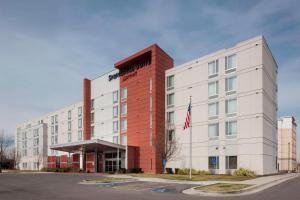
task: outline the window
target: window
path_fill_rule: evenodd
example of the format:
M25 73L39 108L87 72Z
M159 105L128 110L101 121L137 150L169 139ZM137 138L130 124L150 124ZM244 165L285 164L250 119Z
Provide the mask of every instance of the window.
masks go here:
M170 112L168 112L167 115L167 120L168 124L174 124L174 111Z
M70 121L71 117L71 110L69 110L68 113L68 118Z
M208 127L208 135L209 139L214 139L218 138L219 134L219 123L215 123L213 124L209 124Z
M118 132L118 121L114 121L113 124L113 131L114 133Z
M91 99L90 105L91 104L90 106L92 111L93 109L94 111L94 99Z
M152 112L150 112L149 117L149 127L152 128Z
M113 94L113 103L118 103L118 91L114 91Z
M219 169L219 156L212 156L208 157L208 166L209 164L208 168L211 169Z
M237 99L227 99L226 102L226 114L228 115L232 115L236 114L237 110Z
M152 96L151 93L149 98L151 99L149 99L150 103L149 101L150 107L150 111L152 111Z
M37 128L35 129L33 129L33 137L38 137L39 135L39 129Z
M94 126L91 126L91 137L94 137Z
M217 102L212 103L208 104L208 114L209 118L214 118L218 116L219 112L219 103Z
M174 140L175 138L175 130L168 130L168 141L170 142Z
M78 119L78 128L82 128L82 119L80 119L82 118Z
M72 136L71 132L68 132L68 142L71 142L72 138Z
M236 56L234 53L233 55L227 56L225 58L225 71L228 72L234 71L234 70L236 67Z
M82 107L78 107L78 116L81 117L82 115Z
M95 116L94 113L91 113L91 123L94 123Z
M39 144L39 138L34 138L33 143L34 146L38 146Z
M121 112L122 110L122 115L126 115L127 113L127 103L122 103L122 108Z
M174 87L174 75L170 75L172 76L168 76L167 79L167 90L173 89Z
M113 117L116 118L118 117L118 106L114 106L113 109Z
M55 125L55 132L57 135L58 131L58 125Z
M127 119L122 119L121 122L121 128L122 132L126 132L127 130Z
M113 136L113 143L119 144L118 143L118 136Z
M225 84L226 83L225 89L227 93L231 92L236 91L236 76L232 77L226 78Z
M226 169L237 169L237 156L226 156Z
M70 132L71 128L71 121L68 121L68 129Z
M215 77L218 73L219 71L218 60L214 60L216 61L209 62L208 65L208 76L211 77Z
M58 144L58 135L55 135L55 144Z
M38 147L34 148L33 149L33 155L35 156L39 155L39 151Z
M54 116L51 116L51 124L54 124Z
M79 130L78 133L78 140L82 140L82 130Z
M168 94L167 97L167 106L173 106L174 104L174 93L170 93L172 94Z
M121 93L121 99L123 100L127 99L127 88L122 88Z
M121 144L122 142L122 145L127 145L127 136L128 135L124 134L120 137L122 138Z
M54 143L54 136L51 136L51 145L55 144Z
M210 82L208 85L208 95L210 98L214 98L218 96L218 89L219 91L218 86L218 81L213 81L215 82Z
M58 115L55 115L55 123L58 123Z
M237 133L237 121L229 121L227 122L226 123L226 136L229 137L236 137Z

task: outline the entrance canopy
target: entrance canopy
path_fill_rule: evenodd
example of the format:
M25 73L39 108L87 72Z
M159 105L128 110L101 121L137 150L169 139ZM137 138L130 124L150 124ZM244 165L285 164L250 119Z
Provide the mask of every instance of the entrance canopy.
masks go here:
M96 152L94 151L102 152L112 150L118 150L116 149L122 150L126 150L126 146L118 144L113 143L106 141L98 139L91 139L93 140L89 140L74 142L62 144L52 145L51 144L50 149L55 150L62 151L66 152L73 153L80 151L91 152Z

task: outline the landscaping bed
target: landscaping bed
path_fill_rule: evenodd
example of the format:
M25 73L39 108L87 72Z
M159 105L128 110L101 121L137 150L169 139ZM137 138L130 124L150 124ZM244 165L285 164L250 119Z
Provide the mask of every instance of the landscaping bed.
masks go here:
M209 185L205 186L202 186L194 188L194 189L199 190L205 192L235 192L249 187L253 185L244 184L240 184L222 183L218 183L216 184Z

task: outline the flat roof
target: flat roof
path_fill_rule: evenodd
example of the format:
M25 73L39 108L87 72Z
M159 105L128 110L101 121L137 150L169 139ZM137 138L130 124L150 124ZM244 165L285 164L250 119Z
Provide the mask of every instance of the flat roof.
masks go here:
M121 150L126 150L126 146L110 142L98 139L94 139L90 140L80 141L75 142L60 144L52 145L51 144L50 149L55 150L67 152L75 152L82 151L84 148L86 152L94 152L95 150L100 151L104 151L120 149Z

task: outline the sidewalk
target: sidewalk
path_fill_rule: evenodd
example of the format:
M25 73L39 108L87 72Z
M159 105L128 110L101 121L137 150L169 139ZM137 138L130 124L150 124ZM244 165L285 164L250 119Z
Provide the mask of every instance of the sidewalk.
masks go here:
M300 176L300 174L294 173L290 174L276 175L260 177L254 179L242 181L185 181L171 180L159 178L151 178L139 177L135 177L128 175L116 174L118 175L109 175L109 177L122 178L129 178L137 180L137 181L150 182L169 183L186 184L202 186L210 185L218 183L242 184L244 184L253 185L249 187L238 191L230 192L205 192L198 190L194 189L195 187L188 189L183 191L184 194L194 195L207 196L239 196L253 194L264 190L279 184L281 183Z

